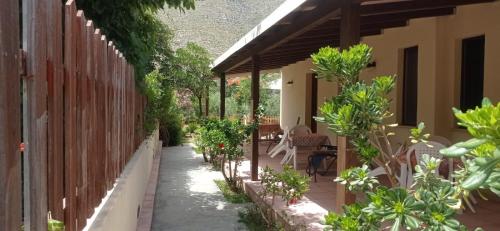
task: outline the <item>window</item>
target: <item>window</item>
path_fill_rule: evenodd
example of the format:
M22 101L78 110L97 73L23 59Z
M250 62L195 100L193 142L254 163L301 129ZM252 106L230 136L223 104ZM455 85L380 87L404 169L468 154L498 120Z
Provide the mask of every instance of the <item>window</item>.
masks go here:
M465 111L468 109L472 109L480 105L483 97L484 69L484 58L485 36L479 36L477 37L469 38L462 40L462 51L461 74L461 83L460 106L461 110Z
M415 47L405 48L404 51L403 82L402 101L402 112L401 123L402 125L415 126L417 122L417 108L418 86L418 46L413 46Z

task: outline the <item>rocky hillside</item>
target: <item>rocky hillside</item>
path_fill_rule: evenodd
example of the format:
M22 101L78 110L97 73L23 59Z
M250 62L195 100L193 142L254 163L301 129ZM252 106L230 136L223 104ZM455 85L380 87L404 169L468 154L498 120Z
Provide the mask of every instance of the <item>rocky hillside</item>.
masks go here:
M183 46L190 41L195 42L207 48L215 59L224 52L245 34L276 9L284 0L196 0L196 10L187 11L183 13L178 10L172 9L167 9L159 13L159 18L169 26L175 32L174 45L175 48Z

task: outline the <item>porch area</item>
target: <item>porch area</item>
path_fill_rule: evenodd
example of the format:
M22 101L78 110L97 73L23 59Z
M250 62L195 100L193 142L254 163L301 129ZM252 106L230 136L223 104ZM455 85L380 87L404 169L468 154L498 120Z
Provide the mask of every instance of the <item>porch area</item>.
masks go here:
M263 209L268 211L268 215L280 223L284 223L287 230L305 230L318 231L323 230L324 226L322 223L326 214L330 211L334 211L336 195L335 191L336 183L333 181L336 176L336 169L331 169L325 176L317 174L317 182L311 177L310 189L300 201L296 204L287 206L280 196L276 196L273 206L271 197L264 198L259 194L263 189L260 181L252 181L250 164L251 152L249 145L245 148L245 155L246 159L240 168L240 172L243 179L245 192L251 197L253 201ZM468 207L458 216L458 220L465 225L471 230L477 227L481 227L485 230L494 230L500 226L500 221L497 217L500 212L500 199L494 195L485 195L488 200L484 200L476 193L477 203L473 205L477 212L473 213ZM283 167L280 162L284 155L284 152L272 158L266 153L269 143L267 142L259 142L259 174L267 166L272 168L277 171L282 171ZM302 161L299 161L298 169L302 174L307 175L305 168L307 164Z

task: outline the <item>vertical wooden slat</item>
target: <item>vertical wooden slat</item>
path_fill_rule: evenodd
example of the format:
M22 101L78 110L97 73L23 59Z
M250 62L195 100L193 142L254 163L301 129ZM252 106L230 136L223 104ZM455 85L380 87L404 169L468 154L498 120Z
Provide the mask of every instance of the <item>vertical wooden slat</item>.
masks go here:
M113 173L115 180L118 176L119 170L119 113L119 106L118 75L118 50L113 46L114 55L113 53L114 60L113 58L113 86L114 96L113 109L114 113L113 114L114 118L113 139Z
M93 74L94 69L93 64L93 35L94 31L93 22L90 20L88 20L86 26L86 44L87 48L86 67L85 89L87 102L86 113L87 119L86 119L87 155L86 171L87 177L86 176L87 194L87 216L91 216L93 212L93 193L92 178L93 180L92 171L92 166L93 164L92 159L94 153L92 147L92 120L93 116L92 103L92 92L91 81Z
M76 212L77 226L80 231L86 224L87 215L86 210L87 196L86 192L87 188L86 175L87 147L86 148L87 141L86 130L85 128L87 123L86 119L86 109L88 104L86 100L87 95L85 91L86 85L87 40L86 35L86 20L83 11L79 10L76 14L78 36L76 40L77 44L76 68L77 96L77 115L76 128L78 136L77 141L77 169L76 167L78 181L77 186L78 190L77 191Z
M107 165L109 152L108 151L107 133L108 121L108 104L107 83L108 69L107 46L107 41L105 36L103 35L100 42L102 68L101 80L100 81L101 96L99 101L102 109L100 133L101 141L101 147L100 147L102 154L101 160L102 162L102 170L101 168L102 181L101 185L103 196L104 196L108 188L108 180Z
M96 162L95 158L96 154L95 147L95 89L95 74L96 70L95 61L95 55L96 51L94 45L94 34L95 30L92 26L91 30L87 30L87 34L90 44L88 58L91 70L90 74L88 76L88 83L89 105L89 130L88 143L89 147L88 158L88 190L88 195L90 214L94 212L93 206L96 200L95 198L96 194L95 181L95 168Z
M113 160L114 146L114 140L113 136L114 134L113 130L114 126L114 107L113 109L114 101L114 90L113 86L114 64L113 66L114 60L114 56L113 43L109 42L107 50L108 66L107 86L108 90L108 121L109 123L107 129L107 140L108 144L107 147L109 152L108 155L108 166L107 166L109 178L108 181L108 189L110 189L114 183L114 173L113 168L114 164Z
M100 32L100 30L96 30L95 39L97 57L96 61L97 61L98 72L96 76L96 107L97 111L96 116L96 136L97 140L96 145L97 162L96 185L98 192L97 196L98 198L96 203L99 204L104 196L105 190L105 163L104 159L105 151L105 144L104 129L105 125L104 120L105 116L104 97L103 81L105 70L104 54L103 53L105 47L103 47L103 41L104 39Z
M27 53L27 78L26 82L27 104L26 110L27 119L25 139L26 143L25 185L27 186L25 189L25 226L31 230L45 230L47 226L47 16L48 0L24 0L22 4L25 10L23 18L25 21L25 32L23 40L23 47Z
M119 141L118 147L119 149L119 165L118 172L121 173L123 169L124 158L123 137L124 137L123 130L123 99L124 101L123 94L123 57L121 53L119 53L118 58L118 84L119 98L118 96L119 102L119 117L118 121L119 125L118 124L119 129L118 133Z
M20 143L21 132L20 121L21 116L20 105L20 83L18 65L20 61L19 52L20 41L19 38L19 5L17 0L8 0L2 2L0 9L0 55L0 87L0 191L0 230L18 230L21 224L22 213L21 208L21 156L18 148Z
M54 219L64 220L63 200L64 198L64 143L63 124L60 122L63 121L63 112L64 108L63 101L63 80L64 82L63 58L62 13L61 1L57 0L49 0L48 10L47 57L48 69L47 73L48 85L48 183L48 208Z
M132 65L128 65L130 66L131 76L131 91L130 100L129 104L131 105L131 109L130 113L131 117L131 131L132 133L130 137L133 139L135 138L136 134L135 125L136 113L135 94L136 94L135 87L135 77L134 79L135 73ZM133 142L134 140L130 142L130 143L132 150L133 153L135 153L135 143Z
M81 168L82 180L82 184L83 188L81 190L84 194L82 198L81 211L79 212L85 213L87 218L92 215L92 205L89 198L91 197L90 192L89 162L91 151L89 144L91 139L90 130L91 123L90 122L91 109L90 104L89 79L92 74L93 69L91 63L92 45L92 41L93 25L92 21L85 21L85 26L82 30L85 35L85 42L84 46L86 51L85 61L85 72L83 76L81 86L82 92L83 110L82 139L83 147Z
M76 40L78 31L78 25L76 19L76 6L74 0L69 0L65 6L65 39L64 60L65 72L64 91L65 117L64 121L65 129L65 199L66 204L65 213L65 226L67 231L77 230L76 222L77 214L76 206L77 176L76 168L77 160L77 137L76 124L77 116L76 112L77 98L77 79L76 74L77 62L77 45Z

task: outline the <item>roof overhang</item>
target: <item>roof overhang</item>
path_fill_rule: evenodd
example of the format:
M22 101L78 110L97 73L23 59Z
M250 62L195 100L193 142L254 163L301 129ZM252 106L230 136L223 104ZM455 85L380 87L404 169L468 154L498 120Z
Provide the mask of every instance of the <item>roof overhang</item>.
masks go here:
M229 74L250 72L252 67L251 57L260 56L260 66L262 70L279 68L306 59L320 48L326 46L338 47L339 43L340 25L340 5L342 0L287 0L271 14L255 27L223 54L213 62L213 70L218 73L223 72ZM410 19L426 17L433 17L453 14L456 7L460 5L492 2L496 0L353 0L361 3L361 24L360 33L361 37L366 36L381 34L383 29L406 26Z

